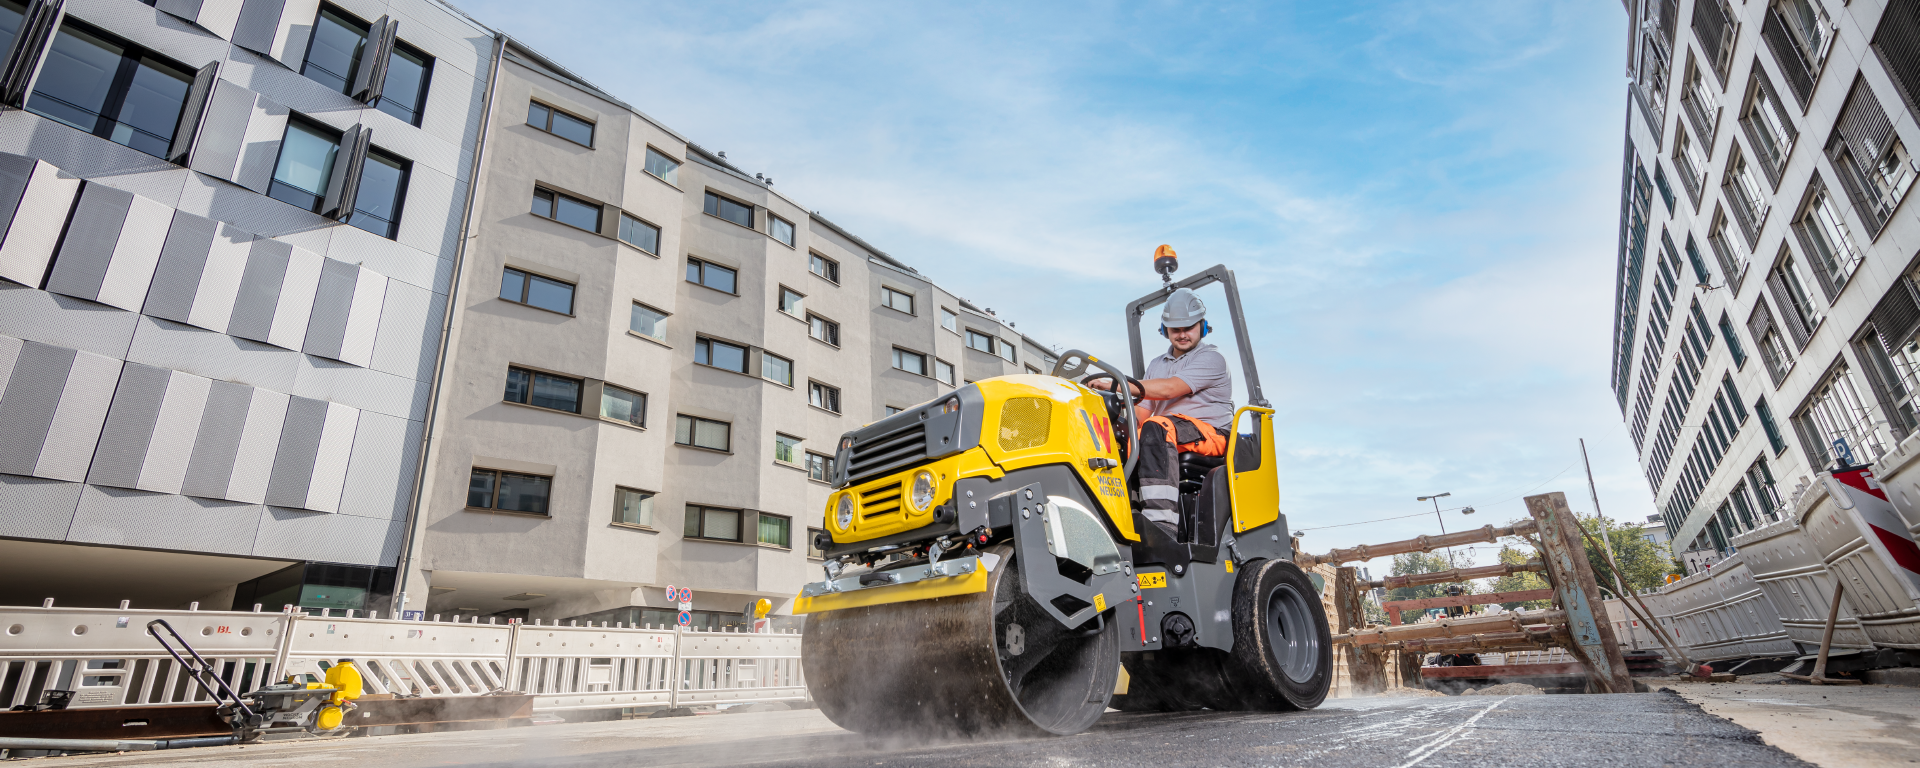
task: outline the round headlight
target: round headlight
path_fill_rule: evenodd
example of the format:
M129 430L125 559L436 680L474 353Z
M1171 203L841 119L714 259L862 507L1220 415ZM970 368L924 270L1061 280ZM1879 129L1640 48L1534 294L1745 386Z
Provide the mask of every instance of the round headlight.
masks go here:
M853 519L854 503L851 494L842 494L838 502L836 517L836 523L838 528L843 531L850 529Z
M916 474L913 484L911 500L915 510L925 510L933 503L937 486L933 474L924 470Z

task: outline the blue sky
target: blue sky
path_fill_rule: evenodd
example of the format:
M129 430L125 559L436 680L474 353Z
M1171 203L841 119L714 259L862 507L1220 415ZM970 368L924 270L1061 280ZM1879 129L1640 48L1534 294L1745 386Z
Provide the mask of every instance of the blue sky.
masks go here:
M1266 394L1278 409L1283 508L1311 551L1438 532L1430 508L1413 497L1445 490L1480 514L1446 513L1449 530L1523 517L1523 493L1564 490L1577 511L1591 512L1576 441L1586 437L1602 503L1611 516L1645 519L1653 502L1607 384L1625 101L1623 8L1612 2L1187 3L517 2L464 0L461 6L751 172L771 175L782 191L1051 344L1124 353L1120 306L1158 284L1149 262L1155 245L1172 243L1188 270L1226 262L1240 277ZM1422 512L1428 515L1361 526L1326 527Z

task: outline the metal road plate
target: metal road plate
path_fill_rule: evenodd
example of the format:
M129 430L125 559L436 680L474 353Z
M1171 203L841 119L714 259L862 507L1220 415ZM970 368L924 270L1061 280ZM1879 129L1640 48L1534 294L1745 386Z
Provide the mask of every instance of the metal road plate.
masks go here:
M913 583L930 579L970 574L978 568L989 567L979 556L966 556L938 562L930 566L925 564L880 572L889 577L887 581L861 585L861 577L875 572L868 571L831 580L809 583L801 591L800 597L815 597L827 594L852 592L867 589Z

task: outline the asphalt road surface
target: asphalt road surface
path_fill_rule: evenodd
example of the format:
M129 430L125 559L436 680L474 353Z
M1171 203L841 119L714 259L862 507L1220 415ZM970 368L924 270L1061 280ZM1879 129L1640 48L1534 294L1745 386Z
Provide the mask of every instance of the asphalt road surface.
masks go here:
M1542 768L1720 765L1760 768L1809 765L1763 742L1752 731L1711 715L1672 693L1339 699L1313 711L1281 714L1212 713L1150 714L1109 713L1090 732L1067 738L932 744L903 739L878 739L838 730L815 710L545 726L492 731L425 734L107 756L53 758L36 764L48 766L170 765L199 766L453 766L586 768L677 765L862 766L1214 766L1309 765L1319 768L1423 768L1511 766Z

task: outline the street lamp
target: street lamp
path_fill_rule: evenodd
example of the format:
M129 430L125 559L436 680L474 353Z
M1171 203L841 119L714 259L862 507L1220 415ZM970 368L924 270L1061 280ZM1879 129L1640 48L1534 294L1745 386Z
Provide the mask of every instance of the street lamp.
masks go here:
M1439 498L1451 496L1450 492L1444 492L1434 495L1417 497L1416 501L1433 501L1436 517L1439 522L1442 533L1445 536L1444 520L1437 502ZM1447 552L1450 565L1457 567L1451 547L1447 546Z

